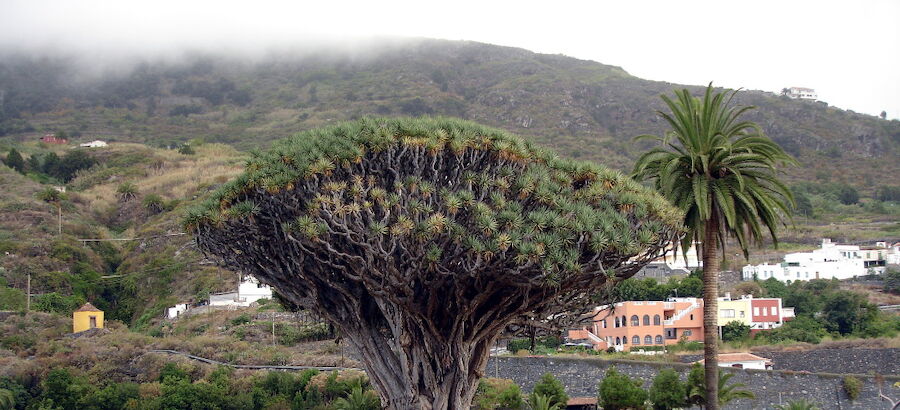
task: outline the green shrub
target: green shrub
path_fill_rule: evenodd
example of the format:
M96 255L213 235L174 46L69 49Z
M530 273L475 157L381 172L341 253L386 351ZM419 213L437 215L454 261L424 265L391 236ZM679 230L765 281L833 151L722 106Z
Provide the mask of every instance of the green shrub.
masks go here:
M680 379L678 374L671 368L661 370L654 378L649 393L649 399L652 403L655 410L666 410L685 407L687 406L687 390L686 386Z
M336 410L380 410L381 408L380 400L375 392L371 390L364 390L359 386L355 386L346 397L340 398L333 402L332 407Z
M473 408L479 410L485 410L501 408L510 409L520 409L524 408L524 402L519 387L511 380L507 379L487 378L482 378L479 382L476 394L473 401Z
M158 380L163 383L175 383L179 381L186 381L190 382L190 377L188 373L184 370L179 367L176 363L170 362L164 365L160 372Z
M231 324L234 326L239 326L251 322L251 319L248 314L244 313L240 315L231 320Z
M532 391L532 395L538 394L548 398L551 405L557 404L564 409L568 401L568 397L563 386L559 380L549 373L545 373L535 385Z
M728 342L739 341L748 339L750 335L750 326L738 321L731 321L722 327L722 337L723 341Z
M648 397L648 393L642 388L640 380L635 380L611 367L607 371L599 385L599 394L598 401L604 410L644 409L646 401Z
M801 399L794 401L789 401L787 404L775 406L775 410L821 410L815 403L807 401L806 399Z
M862 382L854 376L845 376L843 379L843 388L847 395L850 400L856 400L859 396L862 390Z
M559 410L560 408L559 404L553 403L550 398L539 394L532 394L529 398L529 410Z

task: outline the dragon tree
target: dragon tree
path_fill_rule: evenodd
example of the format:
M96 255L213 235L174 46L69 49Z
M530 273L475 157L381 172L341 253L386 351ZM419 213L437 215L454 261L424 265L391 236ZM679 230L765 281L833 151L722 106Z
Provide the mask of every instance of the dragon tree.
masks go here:
M505 327L521 317L561 310L559 304L585 300L584 294L631 276L681 234L683 214L664 199L621 174L590 163L565 160L502 131L454 119L369 119L304 132L276 143L268 152L254 154L246 166L246 172L216 191L203 205L189 211L184 224L194 233L200 248L232 269L248 272L279 290L288 300L314 311L333 322L356 349L384 405L393 409L468 409L487 364L490 348Z

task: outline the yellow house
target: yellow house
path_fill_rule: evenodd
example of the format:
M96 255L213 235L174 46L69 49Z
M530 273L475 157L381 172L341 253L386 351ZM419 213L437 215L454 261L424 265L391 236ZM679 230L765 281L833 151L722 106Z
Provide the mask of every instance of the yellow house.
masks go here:
M752 320L751 311L751 303L750 299L744 299L730 300L730 298L718 298L718 322L719 326L723 326L732 321L736 321L749 326Z
M86 303L73 313L73 334L95 328L104 328L104 312L96 308L90 303Z

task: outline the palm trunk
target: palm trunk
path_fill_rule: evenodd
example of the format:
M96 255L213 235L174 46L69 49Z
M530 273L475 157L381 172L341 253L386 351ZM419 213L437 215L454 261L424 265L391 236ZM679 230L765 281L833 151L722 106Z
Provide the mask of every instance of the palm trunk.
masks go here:
M704 360L706 387L706 408L712 410L718 410L718 362L717 358L718 350L717 302L718 292L718 272L719 268L718 249L719 220L716 207L712 207L712 214L706 225L705 235L703 239L703 279L704 285L703 290L704 306L703 310L704 318Z

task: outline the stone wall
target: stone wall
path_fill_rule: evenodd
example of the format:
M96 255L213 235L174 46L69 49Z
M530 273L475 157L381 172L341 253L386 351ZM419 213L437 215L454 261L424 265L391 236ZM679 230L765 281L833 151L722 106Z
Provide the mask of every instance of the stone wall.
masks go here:
M807 351L786 351L782 352L768 351L753 351L752 353L772 360L774 369L820 373L857 373L862 374L875 373L893 375L900 375L900 348L872 349L842 348L838 349L819 349ZM682 362L688 363L702 359L702 355L688 355L681 357Z
M767 371L743 369L721 369L735 374L731 381L746 384L746 388L754 392L756 396L754 400L742 399L729 403L727 409L755 409L772 408L776 405L803 398L815 402L823 409L883 409L891 407L878 397L878 389L872 376L856 375L865 385L857 401L850 401L842 387L842 375L820 373L816 374L785 371ZM542 357L492 357L488 365L485 376L511 379L521 386L523 392L530 392L541 375L548 372L560 379L571 397L596 397L598 384L609 367L614 366L620 371L644 381L644 387L649 389L652 379L661 368L673 367L685 380L691 366L680 363L659 363L622 360L606 360L594 358ZM887 376L884 393L895 400L900 399L900 388L893 387L900 377Z

